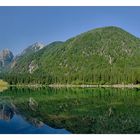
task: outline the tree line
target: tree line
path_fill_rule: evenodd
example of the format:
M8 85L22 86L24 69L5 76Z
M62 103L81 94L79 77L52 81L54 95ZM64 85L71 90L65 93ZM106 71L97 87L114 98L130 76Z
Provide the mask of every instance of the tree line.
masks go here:
M66 75L63 73L56 75L45 73L36 73L32 74L26 73L1 73L0 75L0 79L2 79L12 85L21 84L41 84L45 85L52 84L96 84L94 85L103 84L139 84L140 82L140 70L135 68L136 69L130 69L114 68L116 69L110 68L107 69L97 69L95 70L82 73L83 72L72 73L68 73L70 74Z

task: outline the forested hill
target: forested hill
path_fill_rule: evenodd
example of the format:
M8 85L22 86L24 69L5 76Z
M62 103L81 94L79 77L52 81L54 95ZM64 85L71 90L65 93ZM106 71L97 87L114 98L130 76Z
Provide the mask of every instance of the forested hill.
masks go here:
M55 42L49 45L48 45L36 52L31 53L30 55L26 55L26 53L12 64L11 67L10 73L3 76L6 80L15 83L33 83L52 84L56 83L63 84L111 84L132 83L136 84L140 83L140 39L134 36L122 29L114 26L99 28L83 33L64 42Z

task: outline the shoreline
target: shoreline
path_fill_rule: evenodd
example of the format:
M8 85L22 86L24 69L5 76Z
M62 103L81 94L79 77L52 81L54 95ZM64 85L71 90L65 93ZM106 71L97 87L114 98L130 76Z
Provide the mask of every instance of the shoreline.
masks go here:
M11 87L24 87L39 88L43 87L58 88L140 88L140 84L135 85L133 84L119 84L105 85L86 85L82 84L84 85L79 85L65 84L52 84L48 85L36 84L22 84L20 85L8 85Z
M140 85L128 84L124 85L126 84L121 84L107 85L75 85L65 84L67 85L59 84L52 84L47 86L50 86L48 87L59 88L65 88L63 87L70 88L75 88L73 87L77 88L75 87L80 88L140 88Z
M2 92L7 89L8 89L9 85L8 83L2 80L0 80L0 92Z

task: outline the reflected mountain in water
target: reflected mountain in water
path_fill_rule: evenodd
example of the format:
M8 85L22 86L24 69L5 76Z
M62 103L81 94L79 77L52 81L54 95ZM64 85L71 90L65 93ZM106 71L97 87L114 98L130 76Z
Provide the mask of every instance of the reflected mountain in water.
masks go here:
M62 134L60 133L65 134L70 133L64 129L58 129L52 128L41 121L37 119L32 117L32 116L28 118L28 116L26 119L26 116L22 116L19 111L17 107L12 103L10 98L3 98L1 102L0 100L0 134L34 134L52 133L53 134L55 133ZM33 98L29 98L28 103L29 108L34 111L37 103Z
M37 101L35 101L35 98L34 100L31 96L29 99L29 106L31 109L31 110L35 111L37 109L38 105Z
M0 101L0 119L7 121L11 120L13 117L15 113L15 109L13 105L12 104L5 101L3 102L4 101Z
M29 121L32 125L38 128L40 128L44 126L45 124L44 123L40 121L35 118L31 118Z
M15 87L0 93L0 118L4 120L10 120L6 124L0 121L0 133L4 133L1 130L7 126L5 133L9 130L11 134L12 133L54 133L52 134L59 133L91 134L94 133L140 133L140 89L126 89L104 88L85 88L78 88L70 89L61 88L63 89L43 88L36 89L22 88L19 89ZM12 132L10 128L14 129L14 132ZM16 126L16 130L12 125ZM25 129L21 129L23 126Z
M17 112L15 105L7 100L8 99L4 99L4 101L0 101L0 120L9 121L12 119L15 114L18 114L18 110ZM44 123L40 121L35 118L30 118L28 121L34 126L39 128L44 126ZM29 98L29 102L28 104L31 109L32 110L36 111L35 110L36 106L37 108L37 103L33 98Z

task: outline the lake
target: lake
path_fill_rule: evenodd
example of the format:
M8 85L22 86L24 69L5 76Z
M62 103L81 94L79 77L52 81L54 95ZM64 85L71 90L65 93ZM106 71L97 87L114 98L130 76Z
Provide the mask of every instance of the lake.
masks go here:
M111 134L123 134L127 133L131 134L136 133L140 133L140 89L132 89L124 88L126 89L114 88L46 88L23 88L11 87L8 89L0 92L0 133L3 134Z

